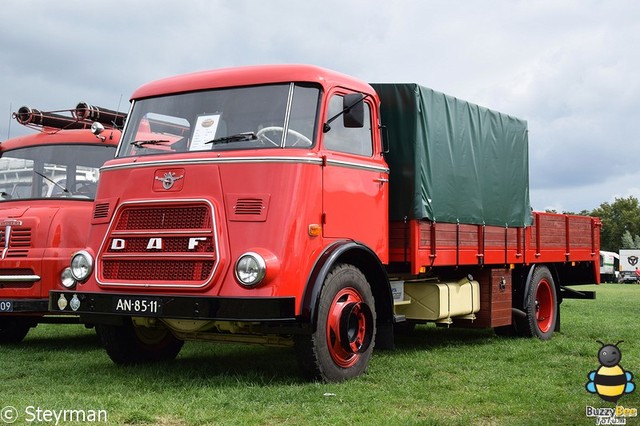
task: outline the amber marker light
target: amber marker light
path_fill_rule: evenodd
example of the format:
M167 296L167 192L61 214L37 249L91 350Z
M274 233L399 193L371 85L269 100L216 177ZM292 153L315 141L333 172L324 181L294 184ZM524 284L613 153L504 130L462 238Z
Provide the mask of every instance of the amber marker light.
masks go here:
M322 229L321 225L315 224L310 224L308 228L308 232L309 236L316 237L321 235Z

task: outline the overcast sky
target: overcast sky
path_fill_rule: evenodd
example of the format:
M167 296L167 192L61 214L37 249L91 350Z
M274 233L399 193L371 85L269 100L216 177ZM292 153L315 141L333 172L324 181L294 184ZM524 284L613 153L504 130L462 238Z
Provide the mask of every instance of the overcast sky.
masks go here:
M616 197L640 196L640 2L611 0L539 1L493 0L386 0L225 0L148 0L140 1L4 0L0 9L0 112L0 140L30 132L10 119L10 113L24 104L42 110L68 109L82 101L112 109L127 110L130 93L145 82L177 74L230 66L273 63L309 63L347 73L369 82L413 82L529 121L531 202L535 210L579 211L592 209Z

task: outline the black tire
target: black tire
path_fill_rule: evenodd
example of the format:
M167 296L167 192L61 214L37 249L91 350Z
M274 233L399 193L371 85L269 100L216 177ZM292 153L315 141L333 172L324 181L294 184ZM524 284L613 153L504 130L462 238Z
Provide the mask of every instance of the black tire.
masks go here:
M305 375L310 379L331 382L338 382L359 376L366 371L375 344L376 324L376 313L371 288L364 275L358 268L348 264L338 264L333 268L324 281L319 297L317 322L314 333L307 335L296 336L295 343L299 361Z
M132 324L131 320L127 318L123 326L106 325L100 324L96 325L96 331L107 353L114 363L124 365L150 362L169 361L175 359L185 342L178 339L166 328L158 328L136 327Z
M0 344L16 344L22 342L28 333L31 327L38 325L33 320L24 318L8 317L0 317Z
M526 317L519 322L518 330L523 336L536 337L542 340L549 340L552 336L556 326L559 306L557 302L557 297L555 285L553 278L549 270L546 266L538 266L533 273L525 299L524 306Z

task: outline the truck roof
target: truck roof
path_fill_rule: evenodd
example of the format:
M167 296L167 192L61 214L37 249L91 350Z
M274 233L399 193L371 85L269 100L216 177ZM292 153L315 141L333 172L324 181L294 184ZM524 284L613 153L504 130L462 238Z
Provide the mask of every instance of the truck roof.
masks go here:
M117 145L120 137L120 131L108 129L102 135L107 137L103 143L88 129L77 129L75 130L62 130L50 133L41 132L12 138L4 141L0 143L0 150L4 151L23 147L34 146L60 144L94 144Z
M251 66L226 68L192 73L167 78L151 82L142 86L133 93L131 99L138 99L152 97L159 95L181 93L223 87L233 87L260 84L280 83L293 81L318 83L326 89L334 86L347 85L351 89L357 90L375 96L375 92L370 85L358 79L332 70L310 65L258 65Z

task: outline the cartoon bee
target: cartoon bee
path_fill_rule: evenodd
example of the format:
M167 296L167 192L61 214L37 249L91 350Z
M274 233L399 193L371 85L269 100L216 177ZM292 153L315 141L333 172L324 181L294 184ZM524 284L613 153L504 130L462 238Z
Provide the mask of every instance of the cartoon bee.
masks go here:
M597 393L603 400L615 403L625 394L632 393L635 389L635 385L632 380L634 378L632 373L624 370L619 364L622 355L618 345L624 341L620 341L614 345L604 343L598 340L597 342L602 345L598 353L598 359L601 365L597 370L591 371L588 375L589 381L585 384L586 390L590 393Z

